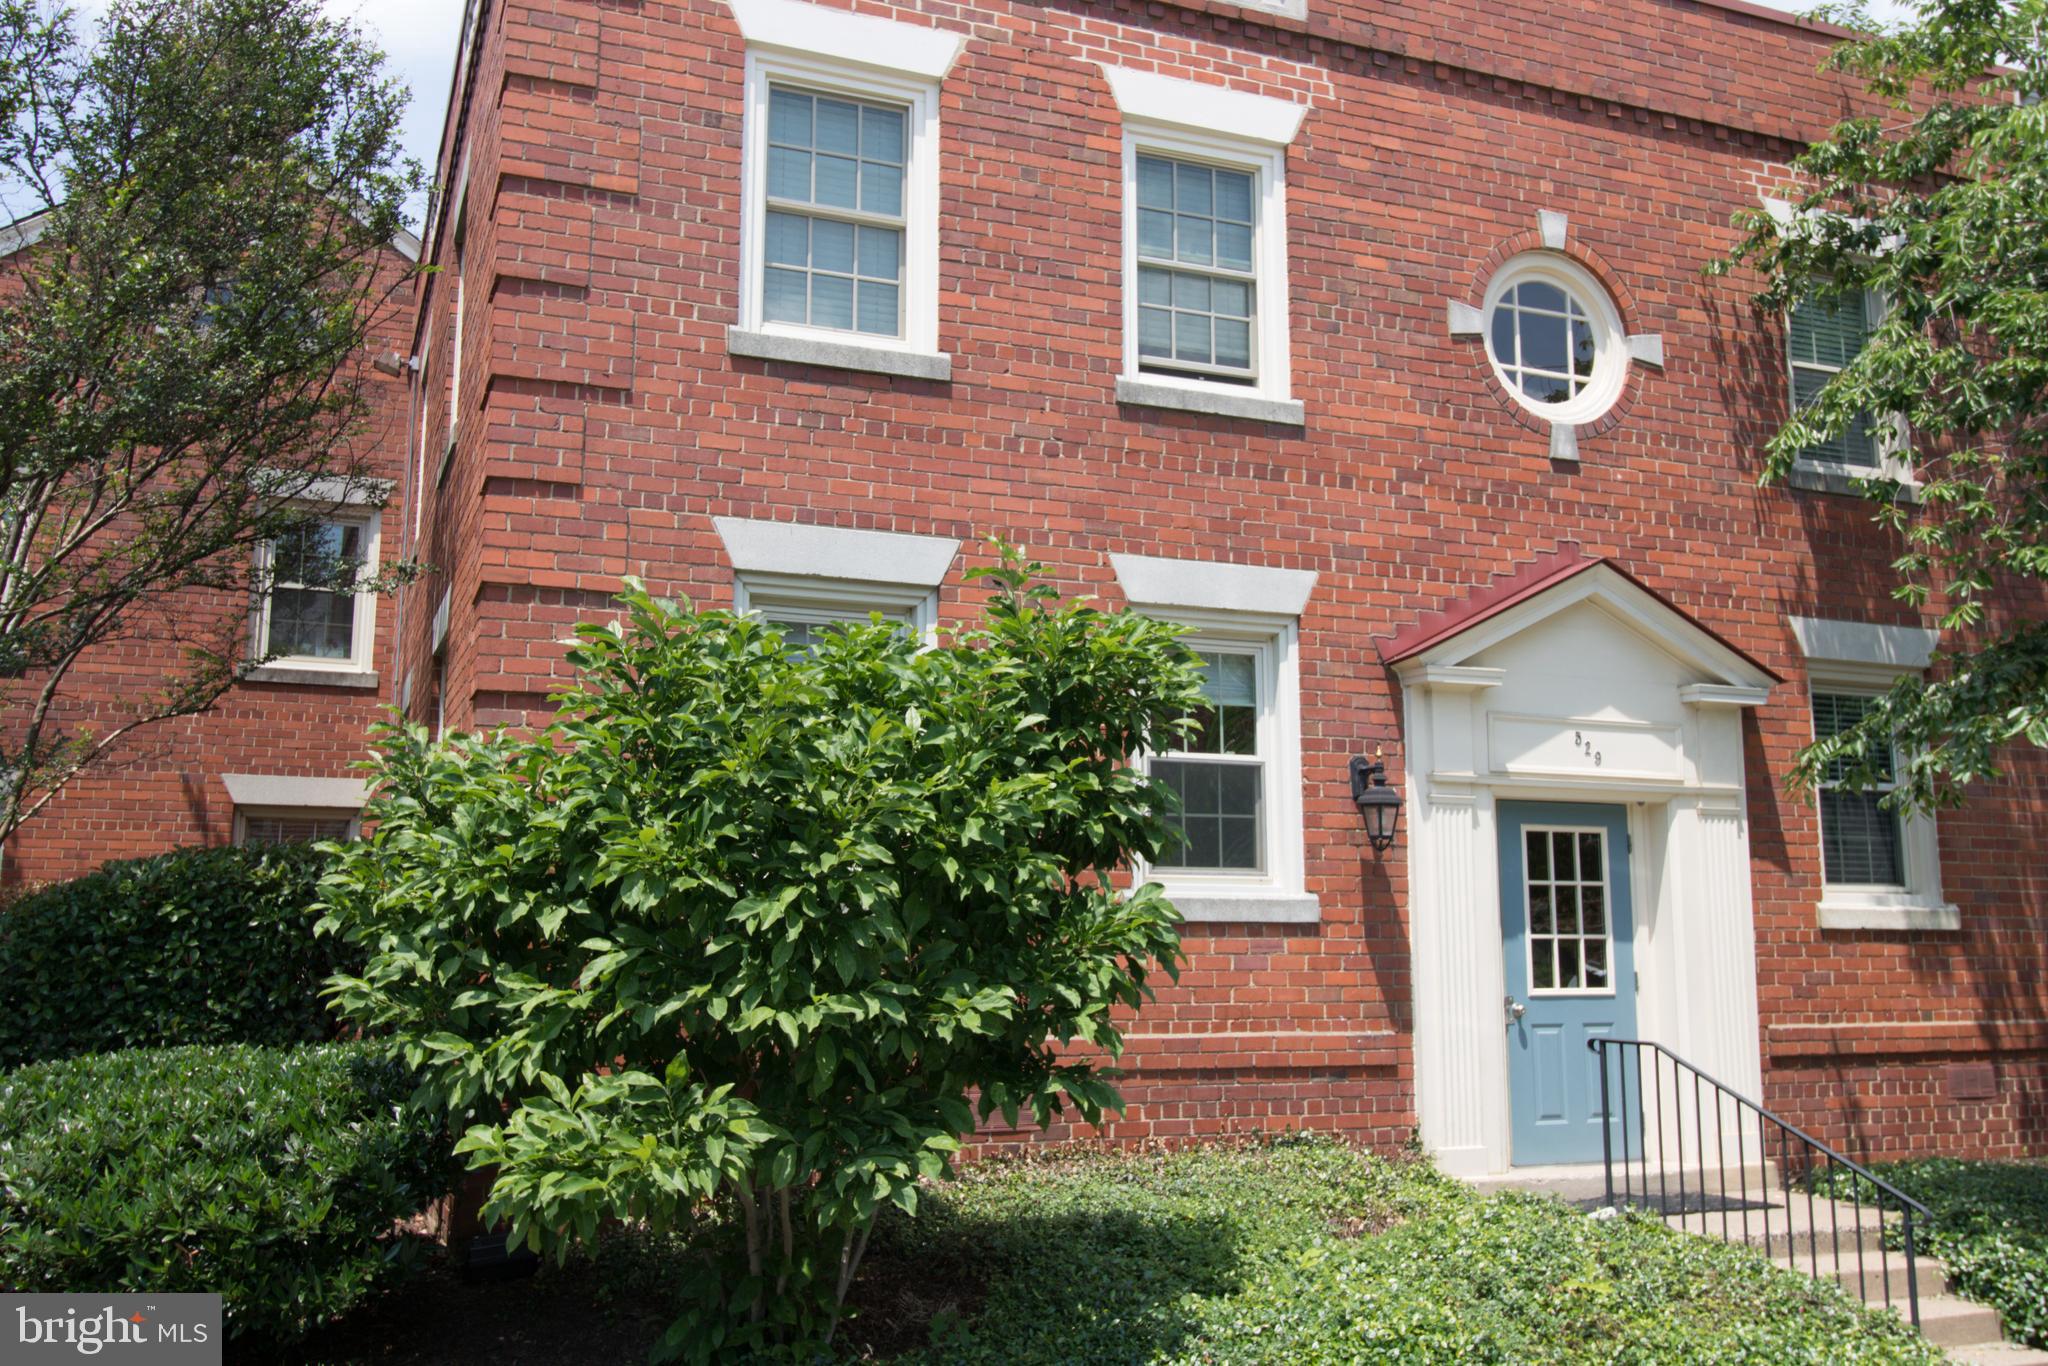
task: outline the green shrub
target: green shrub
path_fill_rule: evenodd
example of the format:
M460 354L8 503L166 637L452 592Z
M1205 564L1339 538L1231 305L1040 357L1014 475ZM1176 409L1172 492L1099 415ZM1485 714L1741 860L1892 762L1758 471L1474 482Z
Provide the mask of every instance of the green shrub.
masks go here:
M248 1046L126 1051L34 1065L0 1077L0 1289L18 1292L217 1292L223 1295L229 1335L261 1341L289 1341L359 1300L394 1259L393 1224L449 1189L452 1172L445 1139L401 1111L412 1080L393 1064L372 1058L363 1045L339 1044L279 1050Z
M1178 965L1178 916L1155 883L1120 893L1110 872L1166 847L1169 791L1123 758L1181 742L1201 701L1200 675L1171 625L1055 602L1014 555L997 571L982 625L932 647L882 623L828 630L802 652L759 618L659 602L630 580L617 626L582 625L570 661L580 672L551 725L532 737L468 737L433 745L417 729L382 734L375 836L349 846L324 886L337 930L371 952L361 976L337 978L336 997L349 1018L390 1033L423 1080L422 1098L460 1115L484 1114L459 1147L496 1173L486 1216L507 1218L520 1239L562 1253L613 1217L679 1227L714 1202L733 1212L731 1240L687 1273L697 1286L667 1345L701 1359L738 1360L746 1350L829 1341L880 1206L913 1211L981 1110L1048 1117L1069 1103L1091 1122L1118 1097L1100 1070L1157 973Z
M1874 1172L1927 1206L1931 1213L1931 1227L1916 1228L1916 1247L1947 1265L1956 1293L1998 1309L2008 1338L2048 1348L2048 1164L1990 1162L1937 1158L1882 1164ZM1822 1186L1846 1195L1849 1177L1838 1170ZM1887 1228L1887 1239L1896 1247L1903 1241L1903 1226L1895 1223ZM1867 1202L1875 1197L1867 1186L1861 1194Z
M0 1067L124 1048L230 1043L283 1044L331 1039L338 1026L319 995L326 976L352 967L358 959L332 939L314 937L311 907L327 856L309 847L253 848L184 849L149 858L108 863L96 873L34 892L0 914Z

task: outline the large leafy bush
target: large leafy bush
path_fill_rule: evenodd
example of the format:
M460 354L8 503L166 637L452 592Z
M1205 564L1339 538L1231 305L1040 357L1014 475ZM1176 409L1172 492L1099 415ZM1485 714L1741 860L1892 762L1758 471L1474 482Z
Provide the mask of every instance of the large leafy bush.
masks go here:
M353 1021L394 1032L428 1103L482 1115L460 1147L497 1174L487 1209L537 1247L588 1239L610 1215L674 1227L713 1203L731 1215L731 1246L693 1268L692 1309L667 1344L705 1357L828 1338L879 1206L916 1207L919 1178L939 1176L979 1108L1050 1115L1068 1101L1091 1119L1117 1097L1078 1042L1115 1055L1122 1041L1111 1010L1141 1004L1152 971L1178 967L1177 916L1154 884L1119 893L1108 876L1134 853L1155 855L1166 838L1164 795L1125 756L1169 740L1198 699L1198 676L1170 625L1052 601L1011 554L981 629L931 649L882 623L830 631L804 652L758 619L661 603L630 584L619 627L582 626L572 660L580 676L550 727L527 739L470 737L431 747L417 729L382 735L375 835L348 850L327 883L332 926L371 952L364 972L338 981L337 1000Z
M140 1049L38 1064L0 1077L0 1289L23 1292L217 1292L223 1296L229 1335L260 1342L288 1341L358 1301L392 1262L392 1225L447 1191L453 1173L443 1128L408 1118L402 1103L413 1084L400 1067L351 1043L277 1050L246 1046Z
M238 1042L281 1044L333 1038L338 1024L320 996L325 978L358 960L346 947L313 934L318 883L326 857L310 847L185 849L146 859L111 862L93 874L45 888L0 911L0 1067L119 1048Z
M2048 1348L2048 1163L1971 1161L1948 1158L1929 1158L1882 1164L1874 1171L1931 1210L1931 1225L1916 1226L1917 1250L1940 1258L1957 1293L1998 1309L2008 1338ZM1830 1193L1846 1199L1853 1184L1865 1202L1878 1200L1877 1191L1838 1168L1819 1184ZM1885 1232L1895 1247L1903 1240L1903 1225L1893 1220Z

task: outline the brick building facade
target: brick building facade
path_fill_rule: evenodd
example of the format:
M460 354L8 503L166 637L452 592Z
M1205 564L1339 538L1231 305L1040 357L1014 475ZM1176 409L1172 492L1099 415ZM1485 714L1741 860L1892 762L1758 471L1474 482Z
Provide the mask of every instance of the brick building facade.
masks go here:
M395 636L392 600L363 595L352 601L350 640L316 647L333 658L277 658L232 687L209 713L151 724L58 793L49 806L6 843L0 876L16 888L80 874L110 859L137 857L184 845L317 838L347 832L363 799L363 782L352 766L367 755L366 730L387 706ZM332 468L376 472L397 488L414 398L408 377L374 369L375 356L405 356L410 345L410 273L417 259L419 242L407 234L392 244L371 287L387 300L362 361L371 411L354 450ZM72 670L61 704L67 722L103 731L128 720L131 700L156 695L183 666L181 639L140 621L132 637L88 655ZM248 630L252 656L264 654L273 605L217 593L192 592L176 605L177 627L202 633L211 646L217 621ZM395 501L382 510L365 505L332 507L330 524L351 536L370 568L396 559L399 514ZM0 252L33 249L35 232L0 233ZM307 642L287 645L281 621L276 654L287 656Z
M1794 153L1861 98L1816 66L1836 35L1728 0L1604 0L1578 7L1399 6L1367 0L1141 3L470 0L412 336L421 412L405 439L405 512L385 541L435 571L398 595L387 697L456 728L527 721L564 677L562 636L605 608L621 577L805 627L878 609L921 631L974 615L987 534L1024 543L1070 590L1188 620L1211 661L1219 726L1207 751L1164 759L1189 792L1190 853L1160 875L1188 915L1189 968L1133 1029L1119 1137L1176 1137L1305 1124L1386 1146L1415 1136L1459 1172L1583 1155L1587 1033L1641 1032L1856 1152L2048 1149L2048 892L2034 855L2048 829L2048 771L2033 754L1940 821L1892 822L1843 795L1818 808L1784 791L1791 755L1824 722L1928 655L1932 632L1887 595L1890 547L1843 471L1888 460L1881 434L1820 454L1786 486L1757 487L1761 447L1799 385L1838 361L1859 321L1807 316L1787 334L1700 267L1733 242L1732 213L1764 206ZM1351 759L1382 752L1406 813L1392 848L1371 850L1348 784Z

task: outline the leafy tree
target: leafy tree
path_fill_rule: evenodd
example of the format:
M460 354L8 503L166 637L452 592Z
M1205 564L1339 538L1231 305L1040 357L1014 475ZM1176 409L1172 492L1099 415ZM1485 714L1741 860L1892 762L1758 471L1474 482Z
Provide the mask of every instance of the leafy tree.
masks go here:
M398 161L396 138L405 92L381 73L381 56L352 25L323 17L318 0L119 0L87 43L64 12L29 0L0 0L0 210L17 221L0 279L0 680L1 839L42 808L63 785L141 725L207 710L246 663L247 595L264 590L252 552L316 510L378 488L370 449L354 439L365 413L365 343L389 282L378 271L419 171ZM96 649L141 639L164 645L172 663L114 708L76 698L76 669ZM313 581L354 588L354 565L316 564Z
M1895 742L1901 759L1897 804L1923 809L1961 803L1965 783L1999 774L1999 749L2017 739L2048 745L2048 622L2038 610L2040 581L2048 575L2048 112L2048 0L1923 0L1915 20L1886 30L1854 6L1820 13L1873 36L1834 48L1825 66L1863 80L1883 109L1842 123L1797 159L1793 214L1744 214L1744 240L1711 271L1746 263L1764 277L1758 302L1766 311L1856 303L1873 290L1889 303L1863 350L1770 440L1765 479L1783 479L1801 450L1834 439L1870 414L1896 414L1906 419L1905 458L1923 478L1917 505L1888 477L1861 481L1880 522L1901 535L1896 598L1918 606L1940 591L1947 648L1933 677L1901 679L1854 727L1801 751L1793 781L1809 786L1831 774L1866 788L1886 776Z
M663 603L630 581L618 626L581 626L571 658L580 675L551 724L529 738L471 736L432 746L418 727L381 733L372 836L345 848L327 883L328 927L369 950L362 976L335 978L337 1005L350 1020L387 1031L422 1077L421 1104L479 1118L459 1148L497 1173L486 1210L534 1247L564 1252L611 1216L672 1228L703 1216L707 1256L688 1269L690 1309L665 1344L701 1357L828 1342L880 1207L916 1211L920 1178L941 1177L976 1113L1049 1119L1069 1102L1091 1122L1119 1099L1082 1043L1115 1057L1122 1040L1112 1009L1138 1007L1155 970L1178 971L1177 916L1155 883L1120 893L1108 875L1169 839L1170 795L1126 757L1172 740L1199 699L1199 678L1172 625L1064 604L1007 550L982 627L930 649L885 623L829 630L803 652L757 618Z

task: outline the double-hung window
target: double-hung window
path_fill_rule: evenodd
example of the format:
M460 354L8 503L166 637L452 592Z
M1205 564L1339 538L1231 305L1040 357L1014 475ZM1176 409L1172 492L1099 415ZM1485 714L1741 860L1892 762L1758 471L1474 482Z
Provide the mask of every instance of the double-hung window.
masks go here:
M312 517L289 528L267 546L263 564L267 590L262 600L257 641L260 653L276 664L342 671L361 671L370 668L374 597L358 590L361 580L373 572L376 561L376 517L360 518Z
M1791 399L1795 411L1810 407L1833 377L1849 366L1864 349L1880 308L1876 297L1864 292L1830 299L1808 298L1792 308L1788 322ZM1884 467L1884 454L1879 425L1869 413L1859 413L1851 424L1832 439L1803 451L1799 461L1816 468L1872 474Z
M1286 152L1306 109L1296 103L1212 85L1112 67L1104 69L1124 120L1124 357L1116 395L1124 403L1291 424L1303 421L1302 406L1291 397L1285 174Z
M1156 868L1224 874L1260 873L1268 863L1265 834L1271 741L1260 751L1261 712L1270 717L1271 680L1261 680L1261 669L1271 672L1266 652L1253 648L1200 648L1204 704L1192 714L1193 729L1174 750L1150 758L1149 771L1178 797L1181 809L1167 818L1178 834L1177 843L1161 855Z
M1141 371L1255 383L1259 358L1254 346L1258 276L1254 250L1257 171L1139 152L1136 157L1139 364Z
M899 339L904 335L903 278L908 108L904 104L855 99L773 82L769 89L764 268L762 316L763 320Z
M1817 850L1821 887L1818 920L1824 930L1939 930L1959 927L1959 910L1942 895L1939 842L1934 815L1923 811L1890 809L1884 805L1902 760L1894 746L1881 756L1877 782L1869 790L1853 790L1844 783L1847 765L1838 764L1822 775L1817 796ZM1812 733L1816 741L1840 734L1863 721L1879 696L1901 677L1929 669L1940 636L1936 629L1794 616L1787 619L1807 666Z
M747 41L739 316L727 339L734 355L946 380L951 360L937 349L939 86L965 41L959 32L785 0L729 0Z
M1889 751L1881 758L1882 782L1872 789L1852 790L1842 785L1843 764L1838 761L1823 778L1819 794L1825 882L1830 886L1905 888L1906 878L1901 821L1897 813L1882 804L1893 787L1894 757ZM1815 739L1825 739L1853 728L1868 712L1872 698L1867 695L1816 690L1812 697Z

